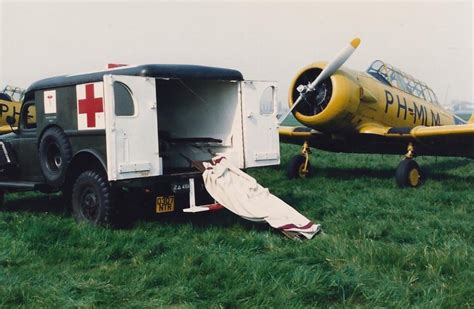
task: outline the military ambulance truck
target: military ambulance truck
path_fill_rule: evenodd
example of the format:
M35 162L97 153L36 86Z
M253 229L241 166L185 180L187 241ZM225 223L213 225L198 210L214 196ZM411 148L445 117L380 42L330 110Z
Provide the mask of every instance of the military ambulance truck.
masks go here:
M235 70L191 65L160 65L153 64L117 68L103 71L54 77L38 81L27 89L22 103L19 120L12 117L7 120L13 132L0 136L0 189L2 200L4 193L35 190L48 193L61 191L70 198L74 219L100 225L113 225L124 207L134 207L126 195L139 193L145 196L146 206L158 213L181 211L200 203L209 203L210 198L205 189L200 172L193 167L192 162L209 160L215 155L222 155L239 168L278 165L280 160L276 113L276 86L274 82L245 81L241 73Z

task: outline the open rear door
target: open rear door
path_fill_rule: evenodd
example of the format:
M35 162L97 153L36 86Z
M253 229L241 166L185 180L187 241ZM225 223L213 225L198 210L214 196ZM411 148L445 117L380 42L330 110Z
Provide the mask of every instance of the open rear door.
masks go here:
M107 162L108 178L110 181L155 176L163 174L159 156L157 107L155 80L147 77L125 76L105 75L104 84Z
M276 165L280 163L278 124L276 113L276 83L263 81L244 81L240 83L241 87L242 109L243 136L244 152L244 168L272 165Z

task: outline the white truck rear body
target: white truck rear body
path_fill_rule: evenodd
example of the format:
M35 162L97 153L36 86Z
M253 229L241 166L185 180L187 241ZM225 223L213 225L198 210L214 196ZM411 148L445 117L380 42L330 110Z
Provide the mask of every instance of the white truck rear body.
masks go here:
M242 168L275 165L280 163L279 143L276 113L276 82L165 79L133 76L113 75L104 75L104 95L106 138L107 168L109 181L166 175L178 171L190 170L189 160L199 161L208 160L216 154L225 156L235 166ZM124 108L118 105L134 105Z

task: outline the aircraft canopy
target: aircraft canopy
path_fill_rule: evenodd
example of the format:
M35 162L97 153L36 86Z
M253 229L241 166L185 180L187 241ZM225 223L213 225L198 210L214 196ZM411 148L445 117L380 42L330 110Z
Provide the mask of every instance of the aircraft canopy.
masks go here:
M375 60L370 66L366 72L371 75L378 80L385 84L399 89L410 94L426 101L431 102L435 104L439 104L438 100L433 90L424 83L418 80L396 68L379 60Z

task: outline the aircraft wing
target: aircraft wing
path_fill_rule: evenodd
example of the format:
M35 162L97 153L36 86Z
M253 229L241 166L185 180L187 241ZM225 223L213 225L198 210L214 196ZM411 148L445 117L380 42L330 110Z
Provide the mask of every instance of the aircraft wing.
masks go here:
M12 132L12 128L8 125L2 125L4 126L0 126L0 135L8 133L11 133Z
M375 125L370 125L360 128L358 133L347 134L346 136L327 134L304 126L294 127L280 127L279 132L281 142L301 145L306 141L313 147L331 151L342 152L383 153L402 154L406 152L407 145L411 142L415 145L419 155L433 155L470 157L474 157L474 124L438 126L431 127L419 126L413 128L405 127L387 127Z
M322 138L323 133L307 127L303 126L294 127L286 126L279 126L279 132L280 140L285 143L288 143L300 145L305 141L314 137L321 136Z
M413 138L421 139L426 138L451 137L463 137L467 138L474 139L474 124L466 124L464 125L457 125L437 126L429 127L419 126L411 129L410 133Z
M418 126L413 128L397 127L388 128L384 127L370 127L361 128L359 133L364 134L369 134L382 135L386 137L394 138L413 139L422 142L432 140L468 140L474 142L474 124L464 124L462 125L430 126Z
M331 151L342 152L346 150L340 148L342 144L333 135L324 133L304 126L291 127L287 126L280 126L279 131L279 137L281 142L286 143L299 145L301 146L306 141L310 147Z
M466 124L462 125L430 126L432 127L418 126L413 128L397 127L366 126L359 131L360 134L371 134L388 137L408 139L415 139L419 140L426 139L432 139L449 137L470 139L474 141L474 124ZM293 127L287 126L281 126L279 129L279 135L289 142L292 141L299 143L306 138L314 137L320 135L325 135L321 132L304 126Z
M460 125L432 126L431 127L419 126L404 130L404 128L390 128L385 135L386 137L393 138L398 138L400 137L411 140L420 145L429 147L434 154L438 153L443 154L447 152L459 156L474 156L474 124L464 124Z

